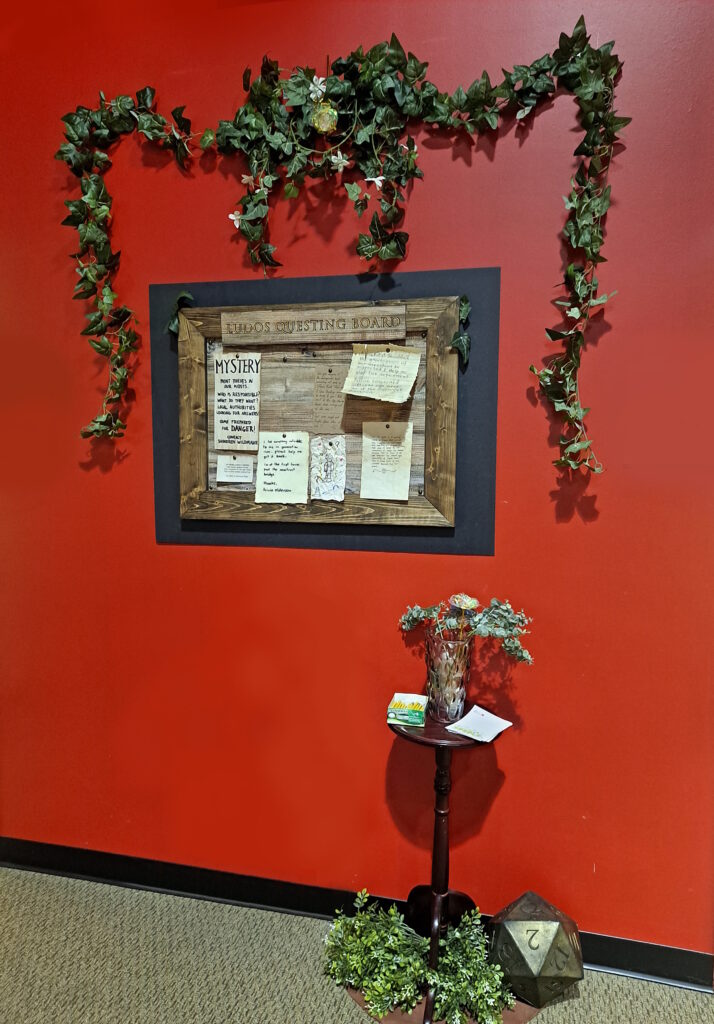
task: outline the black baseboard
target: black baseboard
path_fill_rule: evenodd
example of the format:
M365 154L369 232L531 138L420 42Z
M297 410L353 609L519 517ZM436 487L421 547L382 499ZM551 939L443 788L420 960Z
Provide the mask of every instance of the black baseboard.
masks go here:
M115 854L4 837L0 837L0 866L64 875L104 883L280 911L329 918L339 909L350 910L356 894L352 891L307 885ZM711 992L714 972L714 955L594 933L580 932L585 964L596 969L645 977ZM404 902L386 897L375 897L385 906L395 902L404 911Z

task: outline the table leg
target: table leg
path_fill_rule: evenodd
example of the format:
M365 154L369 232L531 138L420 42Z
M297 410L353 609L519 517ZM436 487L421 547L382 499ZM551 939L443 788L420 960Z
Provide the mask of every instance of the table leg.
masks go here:
M436 747L436 769L434 782L435 802L434 838L433 843L430 912L430 932L429 967L433 969L438 965L440 933L442 929L444 904L448 901L449 861L449 795L451 787L451 750L447 747ZM431 988L426 995L423 1024L432 1024L435 993Z

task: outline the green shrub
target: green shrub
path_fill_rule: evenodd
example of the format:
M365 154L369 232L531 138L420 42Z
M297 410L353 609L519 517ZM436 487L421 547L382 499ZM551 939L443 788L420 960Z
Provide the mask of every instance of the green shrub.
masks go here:
M501 1010L513 1005L514 1000L505 983L501 969L487 960L488 945L478 910L466 914L456 927L449 926L446 935L440 942L440 957L437 971L430 971L428 967L429 940L420 936L406 924L394 904L386 912L375 903L369 903L368 893L364 890L356 897L354 917L347 917L339 911L326 938L326 973L339 985L356 989L363 993L367 1010L374 1017L381 1018L395 1008L410 1012L431 985L435 987L435 1019L444 1020L449 1024L464 1024L468 1014L483 1024L501 1024Z

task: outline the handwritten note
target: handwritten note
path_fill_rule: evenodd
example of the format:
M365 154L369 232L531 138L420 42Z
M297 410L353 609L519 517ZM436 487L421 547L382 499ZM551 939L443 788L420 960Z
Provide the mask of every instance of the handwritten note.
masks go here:
M346 371L344 367L337 365L319 370L315 377L313 397L313 425L312 429L315 434L331 434L343 432L342 421L344 410L345 396L342 390L346 375Z
M217 483L241 482L252 483L254 458L250 455L217 454Z
M420 362L420 350L392 345L353 345L353 353L350 367L342 391L348 394L401 404L407 401L415 382Z
M344 501L344 496L346 477L346 444L344 435L312 437L310 441L310 494L313 499L324 500Z
M309 434L305 432L270 432L260 431L259 440L255 503L276 502L286 504L306 503L308 496L308 478Z
M388 500L408 500L412 444L413 426L412 422L364 422L363 427L363 446L360 497L364 498Z
M223 351L214 355L215 386L214 391L215 404L214 411L214 447L255 451L258 447L261 354L257 353Z

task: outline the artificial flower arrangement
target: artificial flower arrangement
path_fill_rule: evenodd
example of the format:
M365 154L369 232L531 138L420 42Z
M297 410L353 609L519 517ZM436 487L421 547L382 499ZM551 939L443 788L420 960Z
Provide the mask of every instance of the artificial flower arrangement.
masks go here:
M428 631L446 640L465 640L472 637L495 638L501 641L500 645L506 653L516 660L532 664L533 660L528 650L521 645L520 637L528 631L526 627L532 620L522 611L516 612L508 601L503 602L493 597L487 606L479 607L479 601L465 593L459 593L438 604L422 608L418 605L410 606L400 618L399 623L402 630L408 632L425 623Z
M420 626L425 626L425 655L427 674L428 714L439 722L447 723L457 721L463 713L474 637L498 639L502 649L515 660L532 664L533 658L520 641L530 620L523 611L516 612L508 601L502 602L494 597L488 606L480 607L478 600L465 593L458 593L437 604L423 608L419 605L409 606L398 622L403 632L408 632Z

